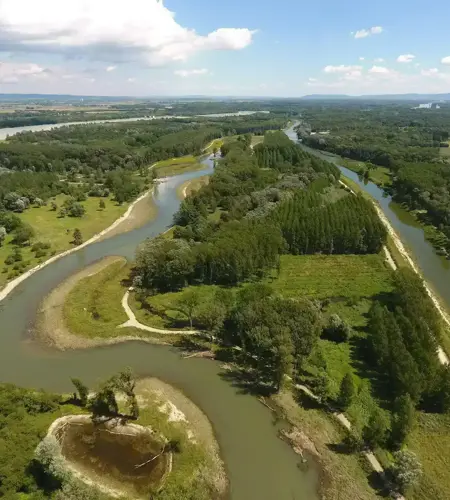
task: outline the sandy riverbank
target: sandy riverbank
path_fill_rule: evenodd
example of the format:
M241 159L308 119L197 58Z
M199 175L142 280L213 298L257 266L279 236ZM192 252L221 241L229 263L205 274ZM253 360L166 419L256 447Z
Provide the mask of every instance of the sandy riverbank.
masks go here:
M43 268L64 257L80 250L91 244L115 235L127 232L139 227L152 220L156 216L157 210L154 204L153 197L153 187L143 194L130 205L125 213L111 225L82 244L78 246L58 254L50 258L44 262L27 271L7 284L0 292L0 302L6 298L15 288L28 278ZM155 208L148 209L153 206Z
M208 184L210 176L206 175L198 178L187 181L179 186L177 189L177 195L180 200L183 200L192 193L199 190L203 186Z
M158 338L153 338L143 334L138 330L134 328L124 328L124 335L111 338L91 338L75 335L68 330L64 320L64 304L67 298L70 293L80 280L98 273L115 262L121 262L126 263L125 257L117 257L111 256L100 260L72 275L57 287L45 298L40 306L37 314L37 318L34 330L34 337L53 348L60 350L79 349L83 349L116 344L134 340L142 341L155 344L164 344L165 342ZM119 303L116 307L120 307Z

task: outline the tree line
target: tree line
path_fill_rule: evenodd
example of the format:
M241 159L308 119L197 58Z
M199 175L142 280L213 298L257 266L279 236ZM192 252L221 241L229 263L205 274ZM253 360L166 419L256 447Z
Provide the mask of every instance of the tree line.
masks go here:
M323 195L310 191L299 191L292 198L282 202L273 215L280 225L290 253L295 254L311 254L315 253L336 254L353 254L378 253L386 241L386 231L372 204L361 196L346 196L333 203L325 203Z

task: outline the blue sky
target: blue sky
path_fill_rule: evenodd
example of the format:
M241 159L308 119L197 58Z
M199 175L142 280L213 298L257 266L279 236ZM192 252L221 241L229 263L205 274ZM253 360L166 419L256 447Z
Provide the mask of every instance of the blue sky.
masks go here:
M371 2L351 0L334 1L330 0L309 1L229 0L222 2L198 0L131 0L0 0L0 92L61 93L104 95L183 95L298 96L314 93L372 94L414 92L450 92L450 37L447 18L450 11L449 3L439 0L433 2L396 0Z

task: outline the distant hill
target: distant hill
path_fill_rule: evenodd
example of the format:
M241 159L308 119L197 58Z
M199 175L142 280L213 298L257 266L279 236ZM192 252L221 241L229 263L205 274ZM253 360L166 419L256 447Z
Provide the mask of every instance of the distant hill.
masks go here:
M450 93L440 94L419 94L411 93L409 94L396 94L374 95L351 96L343 94L315 94L303 96L300 100L378 100L401 101L419 101L423 102L438 101L450 101Z

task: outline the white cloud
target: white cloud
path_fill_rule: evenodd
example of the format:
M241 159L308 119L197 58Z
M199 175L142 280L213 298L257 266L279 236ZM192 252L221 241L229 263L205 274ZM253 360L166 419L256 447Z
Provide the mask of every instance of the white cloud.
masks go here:
M382 58L375 58L374 61L374 63L380 63L384 62L384 59Z
M359 57L360 62L361 61L364 61L365 59L365 57Z
M176 22L174 13L164 6L162 0L129 0L125 2L105 0L42 0L38 1L24 0L0 0L0 42L4 50L11 52L22 51L54 52L112 62L142 60L152 66L164 65L174 61L186 60L190 56L200 51L221 50L241 50L251 44L255 32L247 28L220 28L206 35L200 35L193 30L182 26Z
M127 82L130 83L134 83L138 80L136 78L132 77L131 77L127 79Z
M118 67L114 65L111 65L107 67L106 70L107 72L111 72L115 70Z
M315 78L308 78L308 81L312 83L319 81Z
M46 76L48 70L36 64L32 63L20 63L0 62L0 83L15 83L19 82L22 78L42 77Z
M374 65L369 71L369 73L374 74L386 74L390 73L390 70L387 68L382 66L378 66Z
M331 65L328 65L322 70L326 73L346 73L351 71L360 70L362 69L362 66L354 65L348 65L350 66L342 65L335 66Z
M356 39L365 38L373 35L380 34L383 32L383 28L380 26L375 26L368 29L362 29L351 33L354 37Z
M426 69L421 70L421 75L426 76L435 76L439 74L439 70L436 68L431 68L427 70L424 70Z
M441 63L446 65L450 65L450 56L449 56L442 58Z
M173 73L177 76L183 77L184 78L192 76L201 75L205 75L209 73L209 71L205 68L201 69L183 70L177 70Z
M401 55L397 58L397 62L402 63L408 63L412 62L415 58L416 56L412 54L405 54Z

